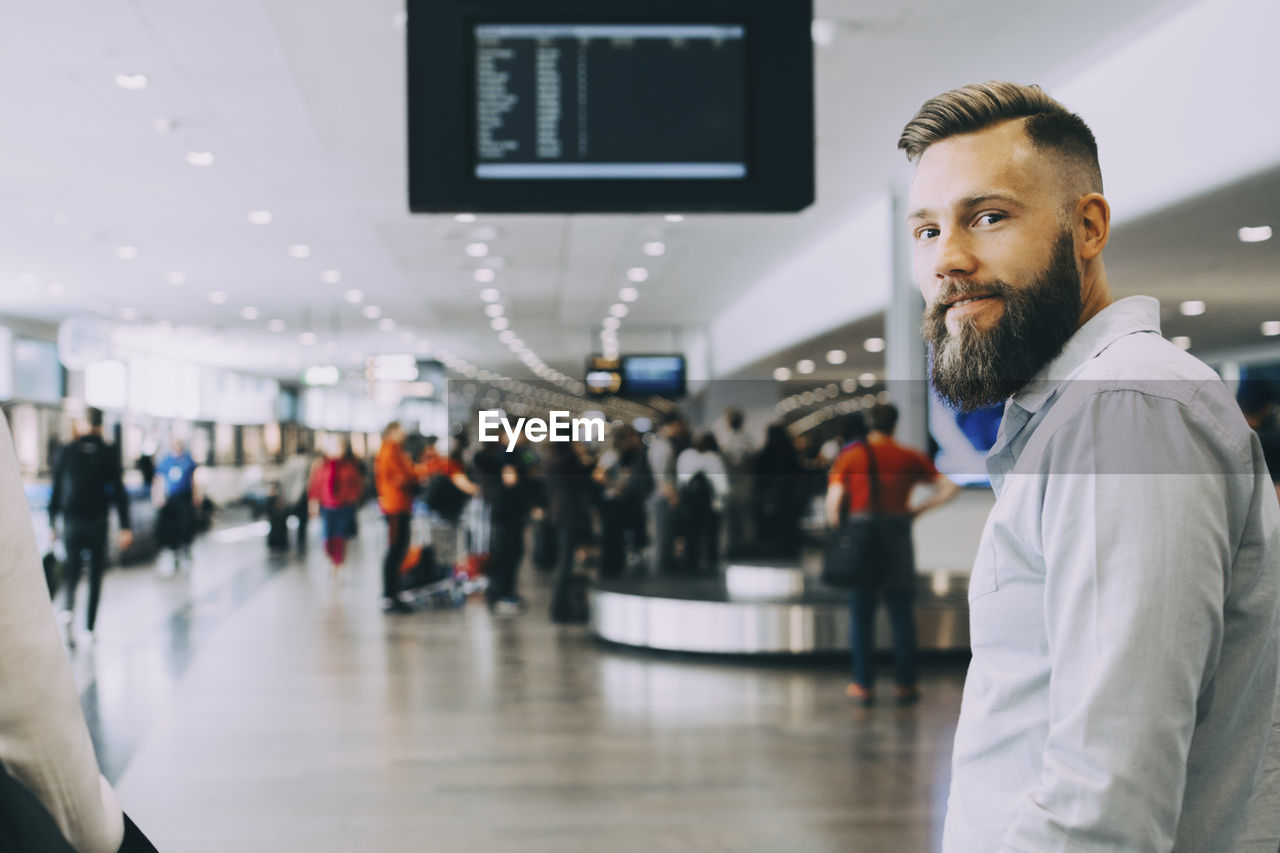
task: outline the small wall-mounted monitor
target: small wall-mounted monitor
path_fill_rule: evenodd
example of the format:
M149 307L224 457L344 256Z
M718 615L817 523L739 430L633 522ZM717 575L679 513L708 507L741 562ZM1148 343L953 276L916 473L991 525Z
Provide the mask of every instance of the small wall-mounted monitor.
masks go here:
M675 354L624 355L619 359L611 359L595 356L588 360L585 384L589 394L596 396L611 394L627 397L646 397L654 395L671 398L681 398L686 392L686 366L684 356Z
M796 211L814 199L812 0L408 0L409 194L413 212Z

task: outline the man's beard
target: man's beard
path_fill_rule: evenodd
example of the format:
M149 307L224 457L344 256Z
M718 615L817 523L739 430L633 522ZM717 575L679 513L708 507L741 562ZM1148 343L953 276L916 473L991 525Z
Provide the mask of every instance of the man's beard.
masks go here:
M1081 307L1081 277L1075 262L1073 238L1069 230L1062 233L1046 268L1033 283L1016 287L1004 282L964 283L943 288L923 316L923 335L929 347L931 381L936 392L950 406L965 413L999 404L1025 386L1049 361L1056 357L1077 329ZM946 328L946 301L972 293L997 296L1003 300L1003 312L990 329L979 330L974 319L962 319L958 334L952 337Z

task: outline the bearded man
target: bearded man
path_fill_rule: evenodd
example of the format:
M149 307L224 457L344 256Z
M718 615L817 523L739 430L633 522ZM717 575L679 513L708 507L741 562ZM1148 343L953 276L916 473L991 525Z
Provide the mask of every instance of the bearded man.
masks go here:
M1280 742L1276 710L1280 647L1280 508L1265 473L1261 450L1226 388L1209 368L1160 337L1158 302L1139 296L1113 301L1101 255L1110 233L1094 136L1082 120L1035 87L989 82L954 90L927 101L903 130L899 146L916 165L907 205L915 274L927 305L923 322L935 389L950 405L966 411L1004 401L1004 421L986 463L998 499L986 525L969 587L972 656L956 735L944 851L1276 851L1280 844Z

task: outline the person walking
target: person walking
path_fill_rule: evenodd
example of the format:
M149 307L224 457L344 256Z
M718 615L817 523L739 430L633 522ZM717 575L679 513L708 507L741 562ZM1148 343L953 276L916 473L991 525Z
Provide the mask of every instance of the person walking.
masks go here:
M337 578L345 562L347 540L353 535L355 516L364 488L363 479L349 441L345 441L313 468L306 495L309 500L309 514L318 513L321 519L324 549L332 564L333 577Z
M286 460L280 472L279 497L283 507L285 520L291 516L298 518L296 545L298 552L304 551L307 543L308 522L310 517L310 486L316 461L306 447L300 443L295 453Z
M159 562L159 572L167 577L180 569L184 561L190 562L191 546L194 536L195 512L200 500L195 475L197 465L180 437L174 436L171 442L171 450L157 463L153 491L153 500L158 505L157 520L157 537L161 548L167 548L170 553L169 560Z
M417 482L412 461L403 448L405 432L399 421L392 421L383 429L382 442L375 460L375 481L379 506L386 520L388 533L387 550L383 563L382 606L384 612L400 614L413 612L413 608L399 598L401 566L407 556L410 545L410 529L412 494Z
M92 645L107 559L109 510L114 504L119 516L119 546L122 552L132 544L129 498L122 481L122 463L117 449L106 444L103 438L103 412L95 407L85 411L82 434L64 449L56 462L48 510L51 528L57 532L59 515L63 518L61 536L66 552L66 578L65 607L70 619L68 623L68 644L74 648L77 642L73 624L76 595L84 564L84 553L89 555L89 595L84 638Z
M677 460L677 480L680 497L678 509L684 545L683 558L686 572L691 576L713 576L719 571L721 522L730 492L729 476L715 436L712 432L705 432L698 436L693 445L681 452Z
M919 700L916 660L917 652L913 604L916 576L911 527L913 518L954 498L960 487L937 470L930 458L892 439L900 413L892 404L877 404L867 413L868 434L844 448L831 469L825 504L828 523L834 531L852 519L872 526L877 564L861 584L850 591L852 676L846 695L866 706L874 703L874 621L879 600L883 597L889 616L895 651L895 688L897 704L910 705ZM921 483L933 486L933 493L925 502L909 506L912 490Z

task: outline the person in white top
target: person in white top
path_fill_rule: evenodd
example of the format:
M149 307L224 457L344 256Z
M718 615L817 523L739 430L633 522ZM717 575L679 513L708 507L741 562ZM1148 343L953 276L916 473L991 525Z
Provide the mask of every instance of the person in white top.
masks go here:
M684 540L684 560L687 570L692 574L714 574L718 567L721 521L730 493L729 476L715 436L709 431L699 436L693 444L681 452L676 461L676 480L679 493L678 515L680 532Z
M111 853L154 850L125 817L111 787L101 775L43 575L8 423L0 416L0 558L0 773L5 793L0 799L0 850L58 850L67 844L78 853Z

